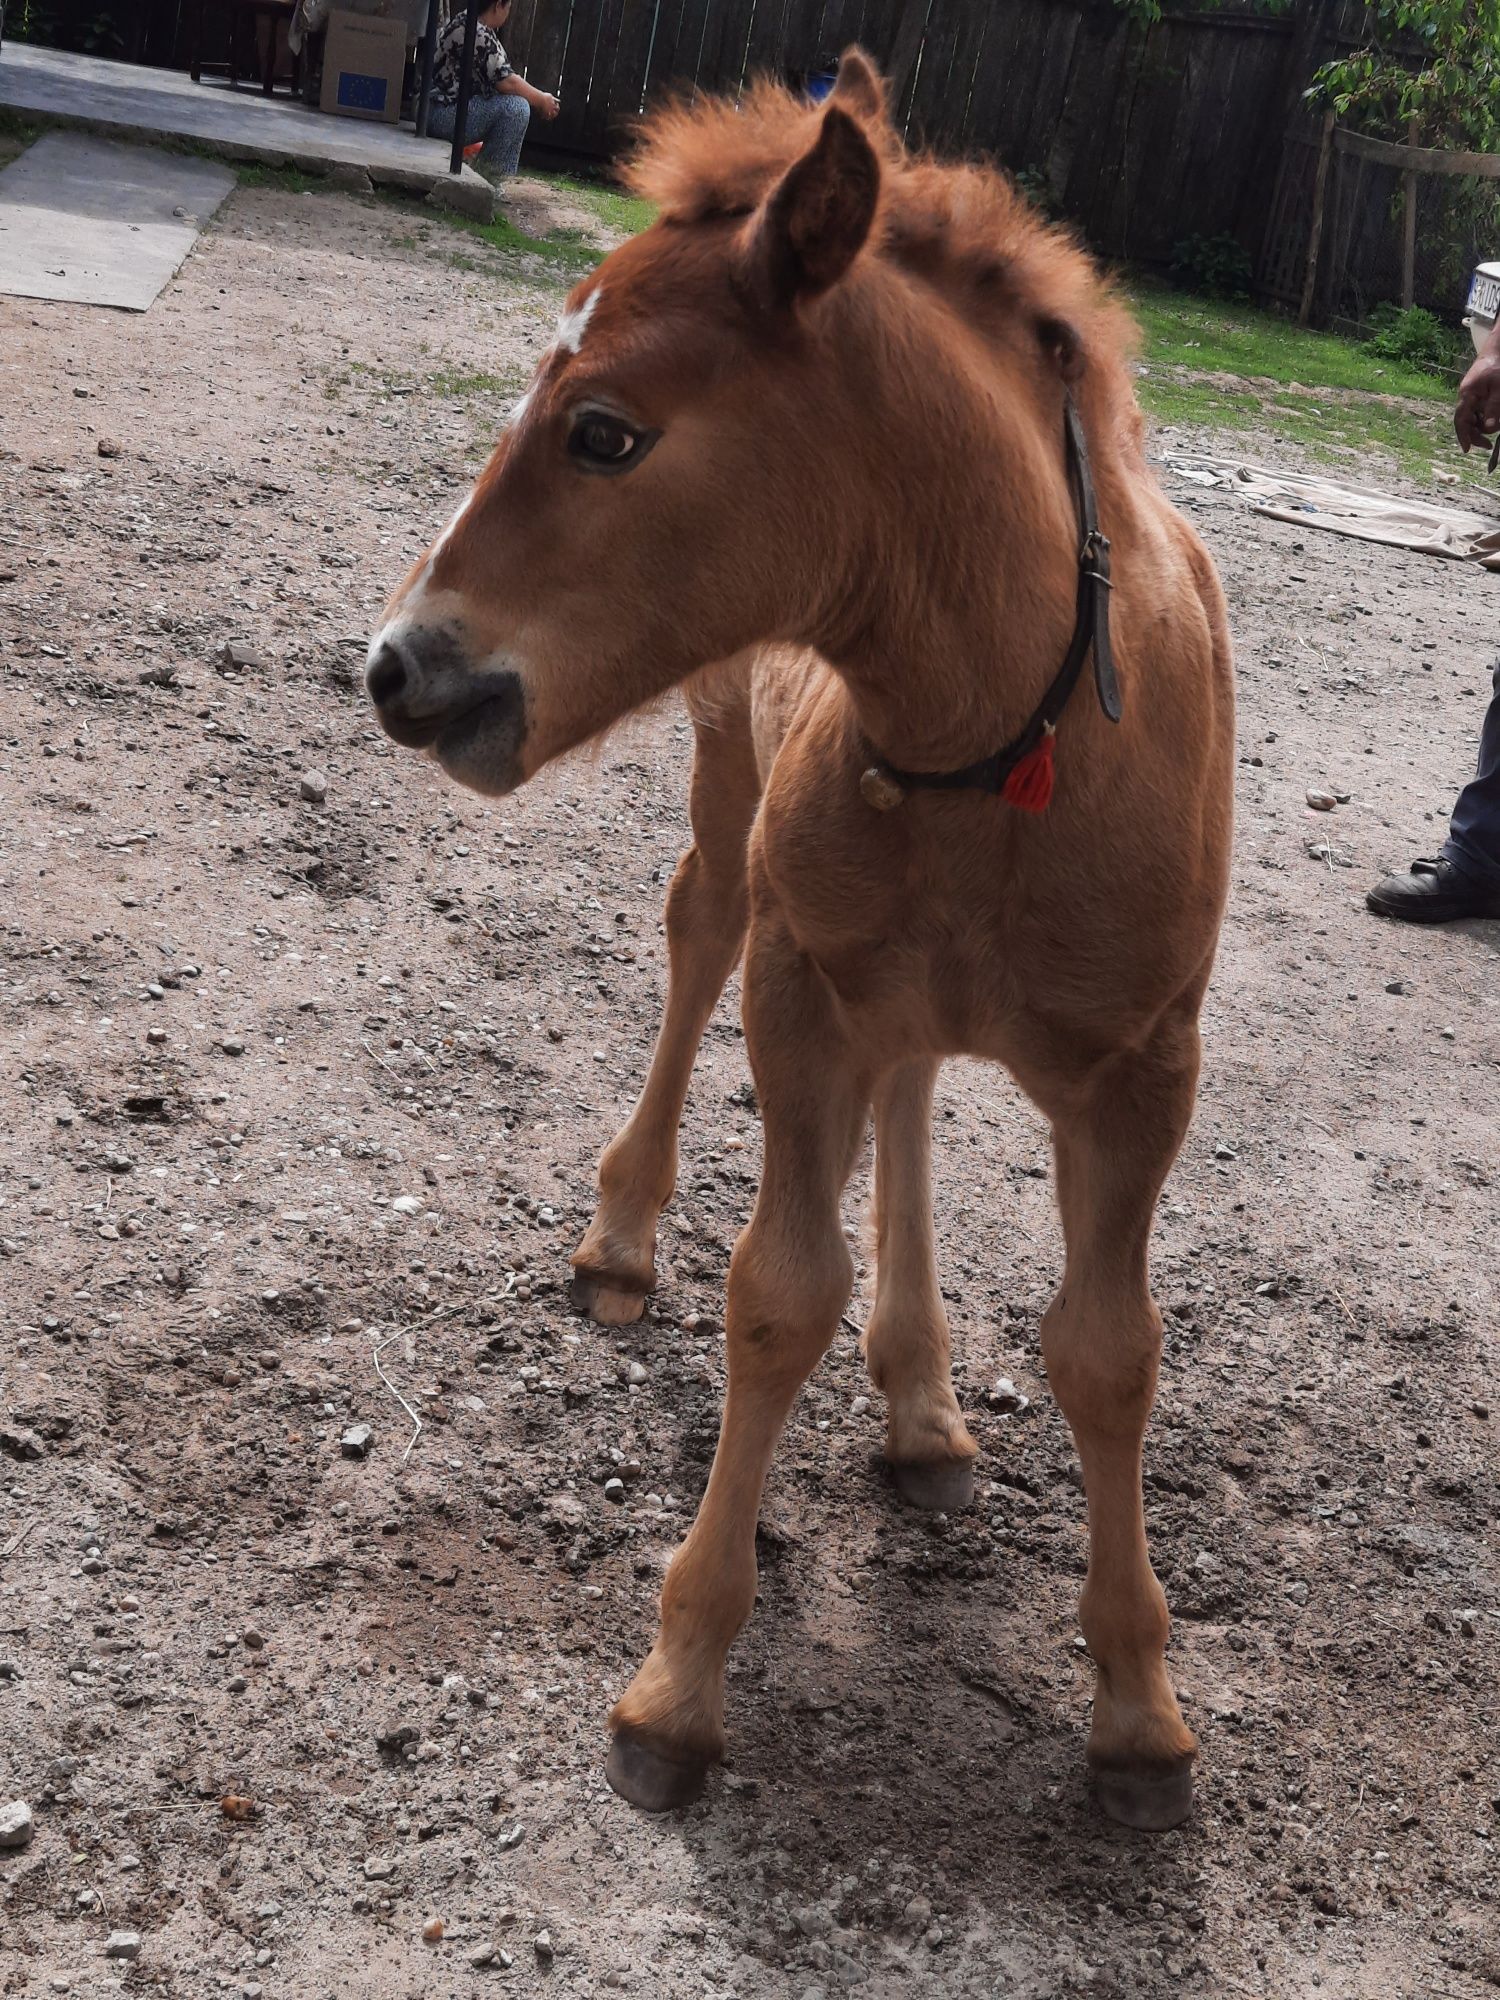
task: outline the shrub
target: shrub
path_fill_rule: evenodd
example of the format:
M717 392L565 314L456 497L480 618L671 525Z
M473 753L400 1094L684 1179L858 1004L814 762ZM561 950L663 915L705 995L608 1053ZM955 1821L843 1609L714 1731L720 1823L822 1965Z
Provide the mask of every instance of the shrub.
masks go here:
M1249 255L1237 239L1225 233L1210 237L1194 234L1174 245L1170 266L1172 281L1183 289L1219 299L1244 299L1249 297L1252 273Z
M1384 359L1435 372L1450 372L1460 365L1463 355L1462 337L1426 308L1414 306L1405 310L1391 303L1375 307L1369 316L1366 344L1370 351Z

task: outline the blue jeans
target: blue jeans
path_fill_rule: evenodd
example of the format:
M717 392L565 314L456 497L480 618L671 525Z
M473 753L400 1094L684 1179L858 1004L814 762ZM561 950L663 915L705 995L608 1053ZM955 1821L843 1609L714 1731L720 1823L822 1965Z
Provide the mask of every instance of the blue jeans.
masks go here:
M472 96L466 108L465 144L482 138L483 148L476 165L493 175L514 175L518 170L521 150L532 110L526 99L510 93ZM455 129L457 105L434 99L429 108L429 133L451 141Z
M1500 889L1500 661L1493 672L1494 696L1482 727L1477 776L1461 791L1451 815L1449 836L1441 852L1464 874L1492 888Z

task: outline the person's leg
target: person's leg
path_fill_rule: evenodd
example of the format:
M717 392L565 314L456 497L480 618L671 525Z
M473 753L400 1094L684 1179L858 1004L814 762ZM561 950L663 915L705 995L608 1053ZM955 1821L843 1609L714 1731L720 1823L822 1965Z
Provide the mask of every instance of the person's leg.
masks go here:
M1416 860L1407 873L1388 876L1367 893L1367 905L1377 914L1409 922L1436 923L1477 916L1500 916L1500 665L1494 667L1495 694L1482 727L1477 775L1458 796L1451 818L1449 836L1437 857Z
M429 108L428 135L451 142L456 124L456 105L433 98Z
M477 163L482 170L493 177L512 176L518 171L521 150L530 121L530 104L523 98L508 93L485 100L487 119L484 131L484 146Z
M1476 776L1461 792L1452 812L1449 837L1441 852L1467 874L1500 889L1500 660L1493 670L1494 696L1483 724Z

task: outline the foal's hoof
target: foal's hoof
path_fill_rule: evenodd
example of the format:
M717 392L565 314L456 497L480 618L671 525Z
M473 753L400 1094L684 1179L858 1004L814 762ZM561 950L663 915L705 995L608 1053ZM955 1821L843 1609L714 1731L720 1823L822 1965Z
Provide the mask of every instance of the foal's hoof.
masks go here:
M1193 1790L1193 1760L1189 1757L1174 1767L1135 1770L1094 1768L1092 1774L1097 1797L1107 1815L1120 1824L1143 1831L1165 1831L1184 1823L1191 1810Z
M910 1505L926 1511L956 1512L972 1507L975 1493L974 1463L971 1459L924 1462L892 1462L890 1467L895 1488Z
M646 1294L612 1287L604 1281L576 1273L570 1283L570 1296L573 1304L598 1324L612 1326L631 1324L640 1319L645 1306Z
M701 1759L682 1760L668 1757L640 1737L622 1731L613 1737L604 1772L612 1789L633 1806L648 1812L661 1812L688 1807L702 1795L709 1765Z

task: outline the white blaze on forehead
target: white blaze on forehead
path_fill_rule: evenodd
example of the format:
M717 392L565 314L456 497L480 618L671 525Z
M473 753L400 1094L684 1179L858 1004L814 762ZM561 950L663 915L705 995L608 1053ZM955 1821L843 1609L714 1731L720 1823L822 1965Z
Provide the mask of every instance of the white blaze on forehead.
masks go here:
M580 350L586 332L602 292L602 286L597 286L580 305L564 312L559 320L556 345L564 351L576 355Z
M457 532L474 501L475 490L472 486L457 508L431 550L421 573L414 586L412 595L426 585L434 564Z

